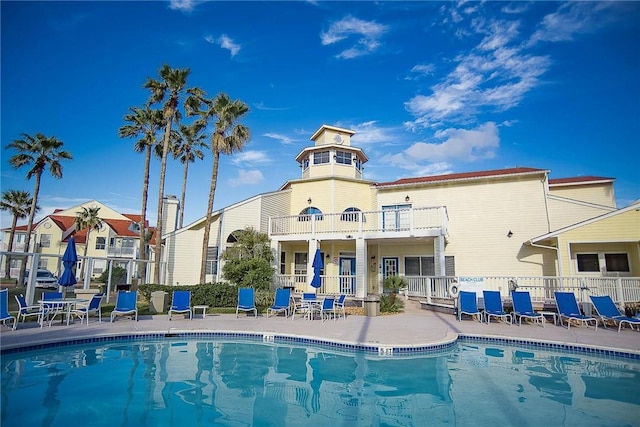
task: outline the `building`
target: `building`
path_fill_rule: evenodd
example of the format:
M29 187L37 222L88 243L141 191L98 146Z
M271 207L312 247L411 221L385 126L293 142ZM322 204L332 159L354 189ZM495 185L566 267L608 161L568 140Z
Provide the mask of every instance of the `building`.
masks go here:
M566 179L549 179L549 170L524 167L403 179L391 182L366 181L363 171L368 158L362 150L350 144L355 131L324 125L311 136L312 145L302 150L295 158L301 171L300 178L288 181L275 191L257 195L214 212L207 262L207 282L221 281L221 257L224 250L235 242L234 234L250 226L269 235L277 259L276 284L306 290L311 279L313 255L318 248L324 261L320 292L344 293L361 298L381 291L382 280L389 275L400 274L410 279L410 285L424 289L431 277L543 277L572 276L586 278L616 276L637 278L640 274L640 202L621 209L615 207L614 179L590 176ZM180 229L166 233L163 257L167 284L196 284L199 278L204 217Z

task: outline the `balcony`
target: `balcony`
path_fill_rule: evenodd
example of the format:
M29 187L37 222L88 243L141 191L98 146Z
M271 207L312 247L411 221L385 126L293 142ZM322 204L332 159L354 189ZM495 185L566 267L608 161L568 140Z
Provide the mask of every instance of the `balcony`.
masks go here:
M367 239L376 238L430 236L446 235L448 220L446 207L442 206L414 208L390 209L371 211L363 211L270 217L269 222L269 236L278 240L299 240L320 238L324 239L335 238L340 239L362 237Z
M134 254L136 253L136 248L132 247L115 247L109 246L107 249L107 256L111 257L134 258Z

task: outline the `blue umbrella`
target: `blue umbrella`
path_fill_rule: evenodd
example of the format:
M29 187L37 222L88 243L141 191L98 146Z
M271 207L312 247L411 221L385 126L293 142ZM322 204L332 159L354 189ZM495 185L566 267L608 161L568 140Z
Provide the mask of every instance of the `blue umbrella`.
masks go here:
M75 240L73 236L71 236L68 242L67 247L63 255L62 260L64 268L63 274L61 276L58 281L59 285L67 287L75 285L77 282L75 275L73 271L74 267L78 260L76 248Z
M318 289L321 285L321 281L320 274L323 267L323 260L319 249L317 249L315 253L314 259L312 264L314 276L311 282L311 286Z

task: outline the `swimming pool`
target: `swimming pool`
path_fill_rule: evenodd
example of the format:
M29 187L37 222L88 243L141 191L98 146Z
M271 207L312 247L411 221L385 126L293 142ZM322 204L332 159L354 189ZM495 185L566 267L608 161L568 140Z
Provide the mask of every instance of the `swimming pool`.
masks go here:
M228 426L267 426L383 425L394 426L453 425L637 425L640 411L640 361L636 358L605 357L577 352L562 352L534 346L498 344L465 340L428 354L386 357L360 351L339 351L333 348L265 343L256 339L178 338L93 343L6 354L2 358L2 395L1 424L8 426L173 426L223 425Z

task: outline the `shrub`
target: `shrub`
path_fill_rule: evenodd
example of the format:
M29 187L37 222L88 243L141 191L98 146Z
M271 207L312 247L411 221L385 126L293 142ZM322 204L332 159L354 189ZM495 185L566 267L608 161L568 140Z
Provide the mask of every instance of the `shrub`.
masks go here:
M111 284L113 289L115 289L115 286L120 285L126 284L127 272L125 268L118 266L113 266L111 270ZM95 280L98 282L107 283L109 278L109 270L107 269Z

